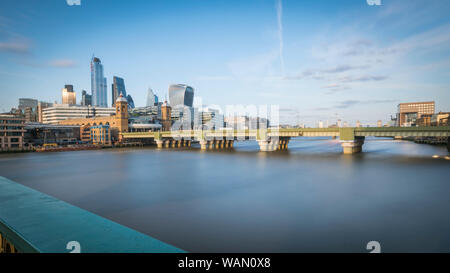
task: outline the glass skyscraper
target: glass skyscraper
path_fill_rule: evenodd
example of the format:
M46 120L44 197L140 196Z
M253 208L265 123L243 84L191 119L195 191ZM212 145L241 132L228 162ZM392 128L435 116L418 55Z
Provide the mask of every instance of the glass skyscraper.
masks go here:
M158 98L155 94L151 88L148 89L147 97L147 101L146 106L155 106L153 105L158 104Z
M174 84L169 86L169 98L170 104L172 107L180 105L191 107L193 106L194 90L192 87L182 84Z
M99 58L93 57L91 61L91 84L92 98L92 102L93 106L107 107L107 82L103 72L103 66Z
M126 89L125 88L124 79L116 76L113 77L112 92L112 106L114 106L117 99L122 93L123 97L127 97Z

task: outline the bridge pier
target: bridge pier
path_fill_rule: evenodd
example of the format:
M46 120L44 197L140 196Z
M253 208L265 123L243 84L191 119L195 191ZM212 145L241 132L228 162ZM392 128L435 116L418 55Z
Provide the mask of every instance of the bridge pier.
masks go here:
M450 137L448 137L447 140L447 148L449 154L450 152Z
M169 148L170 146L170 142L172 141L168 140L165 140L164 143L166 148Z
M204 140L200 140L199 143L201 147L201 150L207 150L208 146L208 141Z
M343 153L346 154L353 154L362 152L362 147L364 143L364 137L355 137L355 139L353 140L345 140L341 141L341 145L343 149Z
M279 145L279 140L259 140L258 142L260 149L260 151L267 152L276 151Z
M159 149L163 148L164 141L162 140L156 140L157 148Z

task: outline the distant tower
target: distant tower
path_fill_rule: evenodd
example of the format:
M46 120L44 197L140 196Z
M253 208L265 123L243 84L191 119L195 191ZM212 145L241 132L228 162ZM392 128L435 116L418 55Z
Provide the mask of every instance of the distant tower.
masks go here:
M126 98L125 99L121 93L120 95L116 101L116 123L119 130L119 133L122 132L128 132L128 104ZM119 140L121 140L121 135L119 134Z
M157 101L155 101L155 97L156 97L152 89L150 88L149 87L147 94L147 100L146 104L147 108L149 106L154 106Z
M356 123L356 127L358 128L362 126L361 125L359 119Z
M382 127L382 121L380 120L378 120L377 125L377 127Z
M112 104L113 108L115 106L115 102L121 93L124 97L127 97L127 94L125 86L124 79L116 76L113 77L112 92Z
M73 85L65 85L65 86L62 90L62 104L76 105L76 94L73 90Z
M103 66L99 58L93 57L91 61L91 83L92 101L92 105L94 106L107 107L107 84L106 79L103 72Z

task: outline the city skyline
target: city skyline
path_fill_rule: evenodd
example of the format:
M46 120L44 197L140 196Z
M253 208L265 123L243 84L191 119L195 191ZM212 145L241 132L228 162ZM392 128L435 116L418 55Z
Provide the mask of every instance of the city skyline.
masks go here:
M31 98L52 102L59 100L61 86L72 83L79 99L83 90L90 90L89 57L94 53L103 61L105 77L112 82L113 75L121 75L127 82L127 89L132 90L136 106L145 106L148 86L164 97L170 84L181 82L195 87L197 98L202 98L204 104L218 104L224 109L226 104L280 104L280 115L292 117L289 123L304 123L312 127L319 120L342 119L354 124L358 120L365 123L387 122L400 102L436 101L436 112L450 108L449 80L450 54L450 20L445 16L450 9L450 3L430 1L425 5L419 1L409 1L407 6L400 1L383 1L383 6L370 6L363 0L341 2L333 1L311 1L300 4L296 1L192 1L188 3L181 1L134 1L130 3L112 1L82 2L80 6L68 6L63 0L42 2L6 1L0 15L0 89L3 94L10 94L0 102L0 109L7 110L17 105L18 98ZM121 9L123 16L122 20L112 21L112 15ZM45 27L59 22L47 36ZM116 38L118 32L122 36L119 42ZM98 28L92 29L94 19ZM78 20L62 20L66 17Z

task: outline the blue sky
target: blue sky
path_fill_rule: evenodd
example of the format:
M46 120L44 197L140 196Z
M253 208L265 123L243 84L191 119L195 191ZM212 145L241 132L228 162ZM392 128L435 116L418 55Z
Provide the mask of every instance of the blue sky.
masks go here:
M18 97L28 97L51 102L60 101L60 92L64 84L73 84L79 101L82 88L90 92L90 59L93 53L102 60L108 83L108 100L113 76L124 77L128 94L132 95L137 106L144 106L146 99L146 91L150 86L162 99L166 96L168 85L174 83L185 83L194 87L196 99L201 97L201 103L222 106L240 104L246 105L277 104L281 110L281 121L288 123L305 123L312 127L320 120L333 122L338 118L353 124L358 120L365 124L374 124L379 119L387 122L399 102L436 100L436 110L450 111L450 1L424 0L381 0L382 6L369 6L365 0L304 0L161 0L157 1L143 0L81 0L81 5L69 6L65 0L2 0L0 6L0 111L7 111L18 104Z

